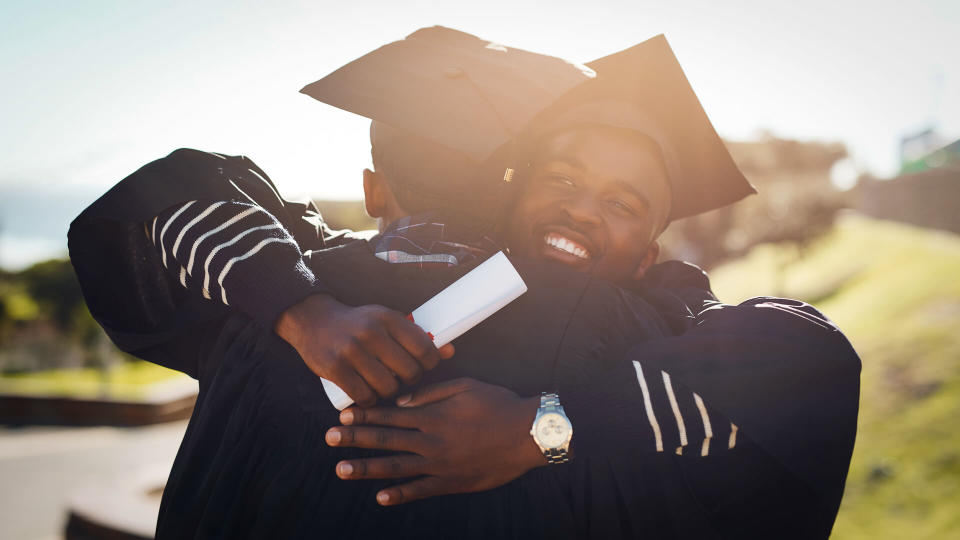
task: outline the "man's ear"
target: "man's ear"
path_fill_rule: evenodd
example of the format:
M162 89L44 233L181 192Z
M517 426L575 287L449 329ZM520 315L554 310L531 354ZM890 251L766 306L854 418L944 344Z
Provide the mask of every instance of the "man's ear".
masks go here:
M639 280L643 278L647 269L656 263L658 257L660 252L660 246L658 240L653 240L649 245L640 263L633 276L633 280Z
M388 210L388 196L385 190L388 189L386 185L386 180L383 174L369 169L364 169L363 174L364 203L367 214L371 217L376 219L384 217Z

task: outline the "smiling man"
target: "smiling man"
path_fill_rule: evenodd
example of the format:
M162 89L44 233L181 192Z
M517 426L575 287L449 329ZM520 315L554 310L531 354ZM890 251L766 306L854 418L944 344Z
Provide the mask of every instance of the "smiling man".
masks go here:
M618 283L631 283L641 279L647 269L655 263L659 254L658 236L666 226L671 205L671 195L666 168L656 143L637 131L594 125L586 125L578 129L570 127L540 139L524 190L512 212L507 241L512 253L554 260L579 270Z
M497 240L435 212L438 193L451 198L463 214L491 208L457 177L483 166L405 129L398 134L413 147L398 147L397 132L372 130L375 170L364 172L367 209L382 220L381 235L366 243L304 223L311 209L282 200L267 176L247 159L181 150L133 174L77 219L71 232L71 254L92 311L121 348L198 376L202 394L164 495L158 537L202 534L313 536L326 529L340 536L471 537L798 536L826 536L840 500L856 415L856 355L825 317L799 302L760 298L737 307L715 304L702 271L679 263L656 264L656 238L668 221L734 201L751 191L725 151L661 38L595 63L598 84L585 84L569 69L555 81L575 88L520 139L534 141L516 170L517 204L511 211L508 240L522 272L532 289L519 301L459 340L455 357L444 360L401 315L497 248ZM483 60L503 50L462 34L434 29L407 38L424 51L451 46L463 67L444 65L438 84L456 84L457 103L485 83ZM342 384L361 405L398 393L398 383L427 378L433 383L397 400L400 407L350 408L342 414L340 428L319 383L306 369ZM362 79L319 97L359 113L371 100ZM618 62L659 81L631 80L626 93L597 91L616 78ZM532 424L547 415L574 437L539 437ZM661 110L659 120L634 109L636 101ZM404 456L364 453L349 447L406 452ZM373 56L374 75L394 64ZM784 531L783 524L799 512L804 523ZM388 95L405 93L372 77ZM407 478L397 487L371 478ZM422 102L423 88L412 88L409 99ZM377 301L398 311L368 306Z

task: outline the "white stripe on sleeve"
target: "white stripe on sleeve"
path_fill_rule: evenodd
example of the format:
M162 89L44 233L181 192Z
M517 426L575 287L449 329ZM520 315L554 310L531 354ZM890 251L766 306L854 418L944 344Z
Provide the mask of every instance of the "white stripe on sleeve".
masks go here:
M209 269L212 261L218 252L236 243L248 234L252 233L259 230L275 229L280 228L279 224L276 223L248 229L238 234L230 240L217 246L211 251L206 260L204 266L204 280L202 288L205 298L210 299L209 288L210 277L209 273Z
M183 206L168 219L161 230L160 238L158 243L161 249L162 255L162 260L164 267L167 267L167 252L163 245L163 238L167 230L173 221L196 201L195 200L188 202Z
M198 247L206 238L221 231L237 222L261 209L258 207L254 207L234 216L219 226L201 235L193 244L187 266L187 273L192 276L192 268Z
M729 436L728 445L728 449L732 449L735 447L738 428L735 424L731 423L731 431Z
M677 424L680 440L681 447L688 445L684 421L682 416L672 388L670 377L665 371L661 371L666 392ZM678 456L682 451L678 447L677 452Z
M218 207L226 203L222 201L214 203L209 206L201 213L183 227L176 239L171 252L174 257L176 257L179 246L186 232L197 223L214 211Z
M223 282L228 273L235 263L242 261L254 255L267 245L279 242L293 244L291 240L287 238L282 238L272 237L263 240L244 254L230 259L222 271L218 279L218 284L221 289L222 300L225 305L229 305L227 300L226 291L223 286Z
M698 394L694 393L693 396L700 413L704 428L705 436L702 445L701 456L706 457L709 453L709 444L713 434L709 416L702 399Z
M657 452L663 452L663 447L662 438L659 425L654 413L649 392L641 366L638 361L633 361L638 380L642 393L647 417L650 425L654 433Z
M251 197L244 191L232 180L228 180L229 183L243 195L252 203L257 206L259 206L259 203Z

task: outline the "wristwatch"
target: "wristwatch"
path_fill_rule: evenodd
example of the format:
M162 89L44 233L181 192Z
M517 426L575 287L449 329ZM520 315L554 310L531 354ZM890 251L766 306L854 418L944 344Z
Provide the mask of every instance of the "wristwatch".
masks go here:
M568 453L573 431L572 425L560 404L557 393L541 393L540 406L539 407L530 432L535 442L549 463L554 464L569 462Z

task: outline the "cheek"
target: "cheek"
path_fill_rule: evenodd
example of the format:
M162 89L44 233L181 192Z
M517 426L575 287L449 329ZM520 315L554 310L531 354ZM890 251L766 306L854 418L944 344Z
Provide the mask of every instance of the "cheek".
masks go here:
M524 208L528 213L532 212L536 212L548 207L557 202L558 196L556 192L538 185L534 185L527 188L519 197L519 206Z
M651 228L646 226L611 223L607 252L603 262L605 266L610 266L611 270L621 275L632 275L644 257L651 240Z
M511 233L515 232L522 232L520 229L532 227L538 216L542 216L544 212L551 204L551 200L545 196L542 190L535 190L530 188L520 194L517 202L514 206L512 211L510 220L511 226Z

